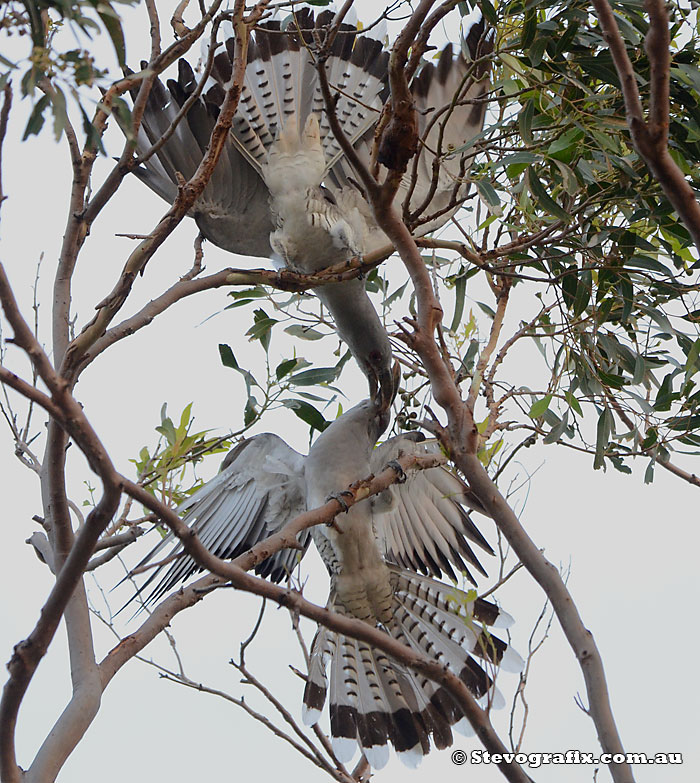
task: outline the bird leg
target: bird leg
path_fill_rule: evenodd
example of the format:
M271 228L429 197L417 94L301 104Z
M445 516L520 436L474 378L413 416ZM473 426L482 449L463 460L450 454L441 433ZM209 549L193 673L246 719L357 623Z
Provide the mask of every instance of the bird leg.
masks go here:
M350 508L344 498L347 497L354 498L354 493L348 490L344 490L336 493L332 493L326 498L326 502L329 502L331 500L336 500L339 504L343 512L347 512ZM328 526L334 526L336 520L333 520Z
M387 463L386 467L392 468L395 472L397 476L396 483L402 484L406 482L407 478L407 475L404 470L400 463L397 459L393 459Z

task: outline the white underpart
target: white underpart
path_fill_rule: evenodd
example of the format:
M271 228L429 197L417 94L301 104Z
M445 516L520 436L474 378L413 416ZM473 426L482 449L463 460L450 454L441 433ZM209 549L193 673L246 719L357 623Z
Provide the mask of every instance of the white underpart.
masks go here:
M386 18L382 18L379 23L363 33L365 35L384 44L386 44L388 36L388 28Z
M482 10L476 5L469 14L462 19L463 39L467 37L472 27L480 22L482 18Z

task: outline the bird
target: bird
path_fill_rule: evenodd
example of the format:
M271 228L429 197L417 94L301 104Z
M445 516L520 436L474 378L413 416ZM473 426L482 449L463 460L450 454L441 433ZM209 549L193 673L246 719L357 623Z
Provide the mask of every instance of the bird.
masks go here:
M315 58L335 15L329 10L315 16L310 9L298 9L285 30L275 18L259 24L250 36L245 78L233 126L209 182L190 211L204 238L232 253L269 258L277 265L302 273L314 273L387 246L390 241L378 226L355 173L332 132L324 104ZM425 234L443 225L459 208L468 187L467 173L475 152L472 144L482 131L488 85L488 53L492 45L479 9L468 20L462 51L455 56L451 44L444 48L435 64L425 61L411 84L418 120L419 150L402 179L394 203L414 216L416 233ZM134 173L170 204L176 199L179 178L191 178L203 156L232 76L234 40L230 33L213 57L211 73L181 122L173 127L179 111L198 88L196 75L186 59L179 60L177 79L154 82L137 136L138 154L160 142L162 146ZM370 165L375 126L388 95L388 51L371 30L362 34L355 24L343 23L328 50L325 65L339 123L363 164ZM338 333L369 380L371 397L379 390L387 399L394 395L391 342L360 278L315 287L315 293L331 313Z
M459 573L475 584L474 572L486 574L472 546L493 555L493 550L472 520L469 509L484 511L480 502L465 483L443 466L410 472L377 496L350 506L329 525L319 525L299 534L299 549L284 549L256 566L257 573L279 582L290 576L312 538L330 575L329 609L381 629L408 647L444 664L465 683L476 698L498 707L505 702L493 683L496 668L518 672L524 663L518 654L491 631L509 626L514 620L495 604L455 587ZM344 412L316 439L305 458L274 433L259 434L238 444L226 457L219 473L178 508L207 549L226 560L242 554L304 511L318 507L355 482L381 470L404 454L433 454L439 447L416 432L402 434L374 447L390 420L385 403L369 399ZM394 661L368 644L320 626L311 646L302 717L307 726L318 722L325 702L329 701L331 743L339 762L349 762L359 747L373 768L380 769L389 761L391 745L404 764L415 768L432 746L443 749L453 742L452 730L470 734L469 723L446 689ZM140 567L169 545L175 548L138 592L147 606L200 569L170 533L139 563ZM453 584L438 580L446 574Z

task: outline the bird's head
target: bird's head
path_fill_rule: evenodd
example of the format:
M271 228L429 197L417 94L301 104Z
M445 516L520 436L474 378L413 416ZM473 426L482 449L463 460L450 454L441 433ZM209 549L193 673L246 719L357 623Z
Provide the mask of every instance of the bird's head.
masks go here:
M376 439L387 429L390 422L391 414L390 410L397 393L401 376L399 362L395 360L389 371L387 364L377 370L376 374L369 374L371 398L365 402L372 417L370 425L376 432Z
M368 378L370 390L370 397L377 409L378 413L385 413L389 411L398 391L400 379L400 366L397 360L390 364L390 357L377 356L371 353L365 371Z

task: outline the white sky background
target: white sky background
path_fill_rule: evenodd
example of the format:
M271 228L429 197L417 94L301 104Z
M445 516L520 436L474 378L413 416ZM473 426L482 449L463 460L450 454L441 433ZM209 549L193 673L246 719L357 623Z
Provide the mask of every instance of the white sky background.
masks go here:
M603 655L617 723L628 752L683 752L684 767L636 767L637 781L698 780L696 700L699 692L697 609L698 490L659 470L653 486L644 486L642 463L631 477L592 471L592 458L549 445L521 451L521 476L535 471L522 518L529 533L553 563L571 564L570 590ZM325 775L233 705L162 680L151 667L132 660L107 688L100 713L59 777L59 781L115 783L164 779L171 781L249 779L321 780ZM163 401L174 418L191 401L197 428L224 432L241 426L244 385L239 375L221 365L216 344L228 341L242 364L261 355L243 335L251 316L236 309L205 321L228 303L225 290L200 294L176 305L140 333L114 346L85 373L75 393L120 470L133 476L129 461L143 445L155 444L155 428ZM24 313L29 318L36 262L43 251L45 258L39 286L43 340L48 340L51 278L65 223L70 174L65 141L55 145L48 130L20 144L27 109L17 95L4 155L1 255ZM0 555L0 659L8 661L13 645L31 631L53 579L24 541L38 528L30 517L41 512L37 478L15 459L8 430L0 431L4 503ZM524 751L598 750L593 725L573 702L577 693L586 694L578 666L555 621L548 641L534 660L527 695L530 711ZM227 663L255 623L259 601L224 590L177 617L172 628L189 677L245 698L258 710L263 705ZM165 210L164 203L133 178L125 183L87 240L76 275L74 299L78 328L91 317L91 308L110 290L133 243L113 236L117 232L148 233ZM17 739L19 763L26 766L68 698L70 686L63 628L42 663L21 709ZM247 654L250 667L299 718L302 686L286 664L304 668L286 613L269 605L264 627ZM190 267L196 227L187 219L149 263L146 275L137 281L131 313ZM432 753L415 774L393 760L376 780L502 781L498 771L453 766L448 751ZM522 653L544 597L523 570L498 594L502 605L517 618L512 640ZM306 428L287 410L268 415L256 431L276 431L302 452L307 448ZM125 11L129 62L137 62L148 41L145 10ZM530 771L536 781L593 781L594 767L547 767ZM78 505L88 496L84 481L98 483L73 447L70 493ZM315 553L304 561L310 576L306 596L325 603L327 579ZM255 266L206 244L204 258L209 273L228 265ZM299 351L325 365L336 341L300 344ZM357 371L343 387L349 408L366 394L364 380ZM159 638L144 654L174 666L167 644ZM100 658L115 643L110 633L95 623L97 653ZM525 357L509 371L521 383L529 383L533 363ZM280 359L290 356L290 347L275 335L270 352ZM518 678L504 674L500 685L509 703ZM162 7L164 44L170 43L170 2ZM492 717L503 737L507 734L508 710ZM117 565L100 577L107 589L121 574ZM109 155L119 153L120 136L113 132L107 142ZM115 610L129 595L128 588L109 596ZM468 752L479 743L459 737L454 745ZM95 183L110 169L108 160L97 164ZM494 528L480 519L481 530L494 543ZM119 617L124 634L138 626ZM678 459L685 469L699 471L690 459ZM391 274L402 274L398 260L391 260ZM213 475L216 458L204 467ZM10 366L28 372L23 361ZM610 780L604 768L597 781Z

